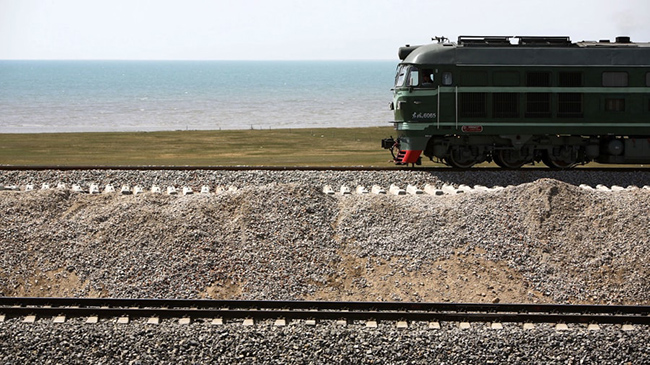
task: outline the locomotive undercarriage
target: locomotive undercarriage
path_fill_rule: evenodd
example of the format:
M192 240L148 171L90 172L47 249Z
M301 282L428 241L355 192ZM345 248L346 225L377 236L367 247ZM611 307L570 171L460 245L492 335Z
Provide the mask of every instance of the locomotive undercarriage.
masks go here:
M553 136L513 135L489 136L449 136L431 137L423 153L433 161L438 161L457 168L469 168L478 163L494 161L500 167L512 169L519 168L527 164L532 164L541 162L551 168L558 169L566 169L593 161L604 163L647 163L650 149L650 141L646 138L637 138L609 136Z

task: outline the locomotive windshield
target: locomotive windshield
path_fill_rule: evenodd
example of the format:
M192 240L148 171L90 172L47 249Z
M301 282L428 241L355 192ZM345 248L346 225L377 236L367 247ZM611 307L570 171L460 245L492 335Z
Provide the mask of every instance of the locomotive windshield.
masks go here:
M395 78L395 86L397 87L404 86L404 85L408 71L408 66L403 65L399 65L397 71Z
M433 85L434 75L431 69L420 70L413 66L404 65L400 65L397 70L397 73L395 77L395 87L402 87L406 86L415 87L432 87Z

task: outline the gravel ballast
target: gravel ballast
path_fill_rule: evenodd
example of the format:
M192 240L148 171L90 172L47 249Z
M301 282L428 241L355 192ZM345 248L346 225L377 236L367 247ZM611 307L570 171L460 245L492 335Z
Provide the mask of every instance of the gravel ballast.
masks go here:
M470 171L466 172L382 171L337 172L333 171L68 171L0 171L0 184L7 185L76 184L87 187L90 183L141 186L147 191L153 185L191 186L196 193L205 184L214 192L217 187L238 187L220 194L176 196L148 193L136 195L76 193L70 190L0 191L0 293L9 296L80 296L169 298L377 300L474 302L636 304L650 304L650 225L647 211L650 195L648 188L606 193L579 188L578 184L641 187L650 182L650 172L542 171ZM414 359L417 353L435 362L444 360L431 352L431 336L450 336L446 349L472 333L458 351L472 349L484 354L489 348L470 344L491 343L498 335L473 329L459 337L456 331L427 332L387 330L334 330L345 344L369 335L367 342ZM624 336L633 354L643 347L636 336L647 339L647 328L640 328L631 335L618 329L586 334L579 331L556 337L554 330L540 335L549 341L535 340L537 332L516 331L508 351L516 355L519 343L532 344L560 362L578 362L582 358L570 358L567 340L579 349L595 348L612 363L621 363L607 348ZM461 194L453 196L324 195L322 187L389 185L395 183L404 188L409 184L504 186L502 190ZM251 335L272 347L279 343L275 335L290 336L286 331L295 331L299 349L310 336L323 339L323 350L331 345L327 327L318 326L306 332L298 325L283 329L233 330L245 342ZM4 342L28 330L43 339L66 335L66 328L38 323L30 331L21 323L11 320L0 325ZM175 330L163 325L153 333L178 339L165 331L181 331L191 337L195 331L221 331L188 327ZM144 332L134 324L126 330L111 329L110 337L131 336L130 331ZM416 346L400 351L395 335ZM101 330L86 324L83 334ZM314 362L336 362L336 358L322 357ZM531 362L553 362L553 358L541 357ZM363 362L382 360L362 356ZM452 357L445 357L449 363L459 363ZM496 356L497 363L509 360Z
M313 327L299 323L277 328L266 322L250 327L233 324L214 326L202 323L183 325L164 323L153 326L135 322L127 325L117 325L111 322L89 325L70 323L54 325L40 322L27 326L20 323L2 323L0 334L0 362L7 365L21 365L26 363L107 364L222 364L226 363L303 364L353 364L364 363L387 364L630 364L644 364L650 362L649 334L647 328L626 332L615 326L604 326L598 331L588 331L581 327L559 332L549 325L540 325L533 329L524 330L518 325L505 325L503 330L488 329L482 324L463 330L450 323L437 330L426 329L424 325L400 330L389 324L370 329L355 324L344 327L331 323L323 323Z

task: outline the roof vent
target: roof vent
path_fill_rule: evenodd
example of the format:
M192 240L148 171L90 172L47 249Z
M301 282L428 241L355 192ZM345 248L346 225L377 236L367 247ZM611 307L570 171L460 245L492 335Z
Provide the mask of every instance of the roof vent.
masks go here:
M458 36L458 44L466 46L510 46L510 36Z
M522 46L571 46L571 41L568 36L519 36L519 45Z
M616 43L622 43L626 44L631 43L631 40L629 36L620 36L616 37Z

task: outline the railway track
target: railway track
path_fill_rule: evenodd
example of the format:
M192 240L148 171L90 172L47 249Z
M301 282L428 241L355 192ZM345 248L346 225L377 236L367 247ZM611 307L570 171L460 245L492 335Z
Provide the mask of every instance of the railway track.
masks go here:
M502 168L497 166L481 167L476 167L469 169L461 169L444 166L417 167L403 166L368 167L360 166L213 166L172 166L150 165L129 166L119 165L112 166L104 165L79 165L75 166L57 165L0 165L0 171L32 171L53 170L66 171L89 170L112 170L135 171L159 171L163 170L176 171L193 171L197 170L216 171L253 171L257 170L268 171L401 171L405 170L422 171L469 172L492 171L560 171L541 166L537 167L533 166L512 170ZM632 167L577 167L565 171L615 172L625 172L650 171L650 166L639 165Z
M496 323L509 322L534 324L539 323L565 324L570 323L597 324L650 325L650 306L602 305L513 304L382 302L277 301L225 300L132 299L87 298L0 297L0 320L18 317L30 318L32 322L37 318L75 318L86 317L93 320L116 318L154 318L158 319L182 318L188 320L205 319L217 322L243 320L249 321L274 319L282 321L305 320L313 324L322 320L351 321L364 321L368 323L382 321L395 321L404 323L422 321L431 323L448 322L483 322Z

